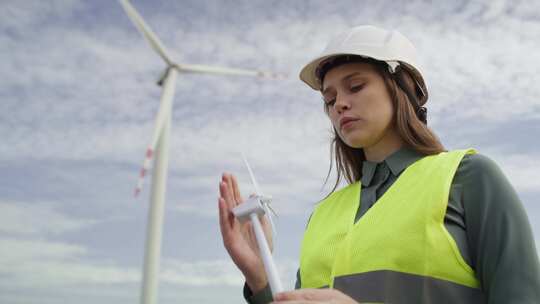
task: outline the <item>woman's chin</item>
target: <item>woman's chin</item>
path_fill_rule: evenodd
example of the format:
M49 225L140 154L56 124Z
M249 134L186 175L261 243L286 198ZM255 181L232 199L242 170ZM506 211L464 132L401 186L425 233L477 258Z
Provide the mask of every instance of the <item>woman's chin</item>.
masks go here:
M366 133L361 131L364 131L362 130L356 130L352 129L354 130L346 130L341 132L340 136L343 142L348 146L354 148L362 148L366 146L366 144L369 144L370 138L366 138Z
M363 148L369 147L374 145L381 140L383 136L380 133L376 134L371 133L364 129L358 129L356 130L349 130L348 132L344 132L339 136L345 144L350 147L358 149Z
M366 146L366 142L363 140L356 138L342 138L343 142L348 146L352 148L358 149L362 148Z

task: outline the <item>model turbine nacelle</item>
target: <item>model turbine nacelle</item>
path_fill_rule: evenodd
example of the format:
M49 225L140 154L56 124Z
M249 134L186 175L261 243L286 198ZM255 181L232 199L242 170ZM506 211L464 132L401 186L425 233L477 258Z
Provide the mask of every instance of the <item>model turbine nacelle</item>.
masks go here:
M259 216L264 216L267 212L266 213L267 207L271 203L272 197L270 196L264 196L254 195L244 202L238 206L233 209L233 213L237 219L241 222L245 222L250 220L250 214L255 214Z

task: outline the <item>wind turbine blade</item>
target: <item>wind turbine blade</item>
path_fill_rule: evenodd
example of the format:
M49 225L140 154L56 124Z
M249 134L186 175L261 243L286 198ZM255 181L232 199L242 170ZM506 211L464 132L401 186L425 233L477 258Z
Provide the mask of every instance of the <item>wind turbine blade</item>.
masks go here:
M195 73L220 74L226 75L247 76L258 77L263 78L278 79L286 77L284 74L253 70L241 69L224 67L214 66L201 65L185 64L177 65L180 71L184 72Z
M157 52L168 65L172 65L173 62L168 54L164 45L157 36L146 23L142 17L131 4L128 0L119 0L129 18L139 31L146 39L150 44L153 49Z
M261 195L260 189L258 184L251 169L247 160L243 152L242 155L245 165L246 165L251 178L251 180L253 184L255 189L256 195Z
M150 168L151 162L159 139L165 124L172 111L172 103L174 96L177 75L177 71L171 68L167 70L167 74L165 77L161 100L156 119L151 141L147 149L144 162L138 178L137 186L135 190L135 197L141 192L144 179Z

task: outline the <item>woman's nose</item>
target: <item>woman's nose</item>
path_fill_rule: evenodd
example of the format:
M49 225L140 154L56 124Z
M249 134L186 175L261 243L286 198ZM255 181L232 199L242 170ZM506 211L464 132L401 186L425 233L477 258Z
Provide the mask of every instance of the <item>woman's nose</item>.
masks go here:
M348 109L350 109L350 102L346 96L338 96L340 95L336 96L336 100L334 105L335 109L338 113L340 113Z

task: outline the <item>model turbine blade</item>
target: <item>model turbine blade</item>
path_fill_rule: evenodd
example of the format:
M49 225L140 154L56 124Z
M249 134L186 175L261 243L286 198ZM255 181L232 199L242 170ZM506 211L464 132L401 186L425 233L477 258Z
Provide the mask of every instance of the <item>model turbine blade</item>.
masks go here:
M137 28L150 44L152 48L156 51L169 66L174 64L172 60L163 44L157 36L146 23L142 17L130 3L128 0L119 0L131 21L132 21Z
M145 176L146 176L150 168L157 144L162 132L164 126L171 114L172 108L172 100L173 100L176 82L176 72L173 73L167 72L165 78L170 85L164 86L160 104L156 118L151 141L147 149L144 162L140 173L135 191L135 197L141 192ZM169 71L173 71L170 68Z
M227 75L244 76L248 76L264 78L275 79L282 79L286 77L284 74L253 70L241 69L222 67L201 65L189 64L183 64L175 66L182 72L196 73L219 74Z
M271 207L271 203L272 197L267 195L262 194L259 186L255 178L252 170L243 152L242 157L250 175L251 181L254 186L257 198L261 201L263 207L271 226L274 236L277 233L275 224L274 223L272 215L277 216L275 212Z
M242 152L242 157L250 175L251 180L253 185L255 189L255 193L257 196L261 196L262 194L260 191L259 185L258 184L256 180L249 164L244 154Z
M263 206L265 210L265 213L270 223L271 227L274 237L277 236L277 232L275 224L273 220L273 216L276 215L274 211L271 207L269 202L263 202Z

